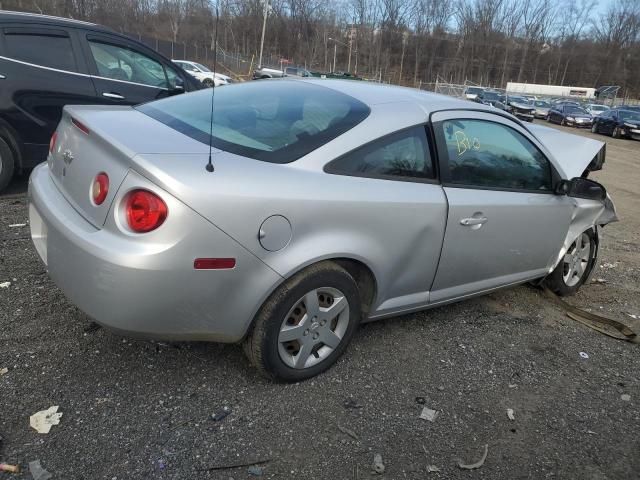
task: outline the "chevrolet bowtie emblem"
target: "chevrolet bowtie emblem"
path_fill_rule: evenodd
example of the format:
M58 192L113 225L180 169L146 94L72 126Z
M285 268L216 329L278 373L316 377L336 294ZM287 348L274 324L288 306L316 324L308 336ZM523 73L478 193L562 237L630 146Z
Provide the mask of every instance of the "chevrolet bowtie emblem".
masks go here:
M71 164L74 158L72 152L69 150L65 150L63 153L63 159L65 164L67 165Z

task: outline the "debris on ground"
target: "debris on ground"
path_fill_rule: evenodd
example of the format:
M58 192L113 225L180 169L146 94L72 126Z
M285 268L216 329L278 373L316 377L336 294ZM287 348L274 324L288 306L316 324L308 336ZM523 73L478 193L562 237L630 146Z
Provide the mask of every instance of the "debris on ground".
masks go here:
M432 422L435 421L438 415L438 412L427 407L424 407L421 413L419 418Z
M627 312L626 315L627 315L632 318L635 319L639 319L640 317L639 315L633 314Z
M344 427L339 424L338 423L337 427L341 432L347 435L357 441L359 441L359 438L355 432L346 427Z
M600 268L611 269L616 268L619 264L619 262L616 262L612 263L606 262L600 266Z
M427 472L430 473L440 472L441 470L437 466L433 465L427 465Z
M374 456L373 465L373 469L375 473L380 474L384 473L385 469L385 465L383 464L382 455L377 453Z
M36 460L28 463L28 467L29 465L29 470L34 480L48 480L53 477L50 473L41 466L40 460Z
M263 468L258 465L252 465L247 469L248 474L255 476L262 476L263 474Z
M507 411L507 415L510 421L515 421L514 409L508 408Z
M14 465L2 463L0 463L0 472L15 473L20 473L20 468L18 465Z
M8 369L7 367L2 367L4 368L0 368L0 376L7 374L9 370Z
M3 282L0 283L0 288L8 288L11 284L11 282L7 281Z
M51 406L49 409L37 412L30 417L30 426L40 433L45 434L49 433L53 425L57 425L60 423L60 419L63 414L61 413L57 413L59 406Z
M28 224L24 223L18 223L14 224L10 224L9 227L10 228L15 228L24 227Z
M601 284L606 284L607 282L607 280L602 278L594 278L593 280L592 278L592 283Z
M355 400L351 399L346 399L343 404L344 408L349 409L358 409L362 408L362 405L358 404Z
M425 397L419 396L415 398L416 403L422 405L423 405L427 402L426 401Z
M223 420L225 418L231 413L231 409L228 407L224 407L224 408L215 413L211 416L214 422L219 422Z
M631 396L628 394L622 394L621 396L621 400L627 402L629 402L631 400Z
M466 464L461 461L458 462L458 466L462 469L469 470L471 470L479 468L484 464L488 454L488 444L484 444L484 452L480 460L477 462L470 464Z
M589 355L585 352L579 352L580 357L584 359L589 359Z
M242 462L230 464L211 466L213 467L198 468L197 471L212 471L232 469L243 467L247 467L256 466L268 463L272 460L269 458L261 460L254 460L246 462Z

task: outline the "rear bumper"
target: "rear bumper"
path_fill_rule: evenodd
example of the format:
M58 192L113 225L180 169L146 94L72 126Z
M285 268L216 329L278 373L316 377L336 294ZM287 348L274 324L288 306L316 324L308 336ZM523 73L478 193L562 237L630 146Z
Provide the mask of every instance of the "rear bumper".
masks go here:
M270 292L282 279L262 262L221 231L174 198L163 194L169 206L170 216L162 227L157 230L158 236L123 234L118 228L112 208L104 228L96 229L77 213L50 179L48 166L44 164L34 169L29 182L29 210L32 239L40 257L46 263L50 277L71 301L97 322L109 328L131 335L170 340L203 340L234 342L242 339L258 309ZM236 268L228 270L193 270L194 257L236 257ZM149 186L134 172L130 172L120 188L125 191L133 186Z

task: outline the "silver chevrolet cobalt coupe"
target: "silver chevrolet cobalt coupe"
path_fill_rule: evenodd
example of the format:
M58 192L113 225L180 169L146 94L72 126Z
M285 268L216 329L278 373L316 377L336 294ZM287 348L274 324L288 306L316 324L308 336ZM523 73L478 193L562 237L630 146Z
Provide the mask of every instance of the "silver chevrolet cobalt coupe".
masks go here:
M616 219L613 206L602 186L586 178L589 171L602 168L605 144L544 127L526 126L512 116L490 107L410 89L347 81L279 79L232 85L215 91L212 122L210 89L136 106L69 106L51 140L48 162L34 169L29 183L31 236L51 277L71 301L99 323L117 331L159 339L242 342L251 361L268 377L294 382L323 372L340 357L360 323L457 301L505 287L541 279L558 294L572 294L585 282L596 260L600 227Z

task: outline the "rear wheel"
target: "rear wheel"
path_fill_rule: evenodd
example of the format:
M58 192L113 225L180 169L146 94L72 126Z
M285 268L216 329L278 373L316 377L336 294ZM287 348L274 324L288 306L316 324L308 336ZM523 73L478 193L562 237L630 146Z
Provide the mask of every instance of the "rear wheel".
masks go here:
M4 140L5 139L0 138L0 192L4 190L12 179L15 167L15 161L13 153L8 145Z
M592 125L591 130L591 132L595 134L596 133L598 133L597 123L595 121Z
M560 123L562 126L566 126L567 124L565 118L563 117Z
M214 80L207 78L202 81L204 82L202 82L205 87L211 88L215 86Z
M300 381L314 376L326 370L340 357L357 329L361 319L361 308L357 284L348 272L334 262L322 262L299 273L277 289L265 303L257 315L253 329L245 341L244 348L249 359L266 377L288 382Z
M588 277L593 267L595 260L595 251L596 247L595 238L591 229L582 233L568 249L561 261L555 269L544 281L547 286L558 295L563 296L574 295L584 283Z
M616 126L613 131L612 133L612 137L618 139L622 137L621 129L620 128Z

